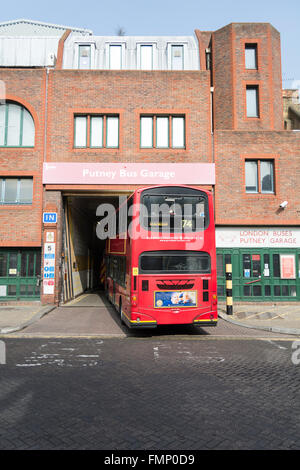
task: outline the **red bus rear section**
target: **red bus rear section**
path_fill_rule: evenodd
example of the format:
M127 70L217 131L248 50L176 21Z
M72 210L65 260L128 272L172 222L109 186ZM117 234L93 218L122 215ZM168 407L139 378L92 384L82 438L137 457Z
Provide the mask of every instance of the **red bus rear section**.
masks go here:
M125 231L108 240L106 254L107 270L106 288L108 297L117 309L123 322L130 328L144 328L155 327L159 325L190 324L201 326L217 326L216 250L215 245L215 231L212 196L210 192L186 186L155 186L136 190L127 202L128 217Z

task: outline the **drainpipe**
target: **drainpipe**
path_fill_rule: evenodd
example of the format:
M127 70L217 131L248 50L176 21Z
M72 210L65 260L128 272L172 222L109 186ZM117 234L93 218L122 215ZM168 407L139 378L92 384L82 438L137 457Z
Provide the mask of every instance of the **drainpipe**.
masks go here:
M212 85L210 88L210 117L211 135L211 139L212 157L212 161L215 165L215 149L214 134L214 130L213 111L213 102L214 98L213 94L214 92L214 88ZM215 185L213 188L213 192L214 208L215 206ZM216 218L215 215L215 210L214 213L214 218Z
M44 151L43 160L45 163L46 159L47 139L47 127L48 107L48 95L49 75L49 67L46 67L46 72L45 99L44 108L45 108L44 127Z

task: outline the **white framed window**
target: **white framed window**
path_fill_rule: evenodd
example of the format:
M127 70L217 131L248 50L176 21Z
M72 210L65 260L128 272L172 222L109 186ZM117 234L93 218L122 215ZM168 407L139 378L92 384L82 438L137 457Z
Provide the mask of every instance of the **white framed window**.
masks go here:
M258 168L257 161L246 161L245 164L245 176L246 192L251 193L257 193L258 191Z
M79 45L78 48L78 68L81 69L90 69L91 67L91 46L90 44L88 45Z
M17 103L9 103L0 105L0 147L34 147L35 129L33 118L27 109Z
M122 45L109 45L109 69L113 70L117 70L122 69Z
M153 45L140 45L140 69L143 70L152 70L153 68Z
M74 120L74 146L77 147L86 147L87 145L87 125L88 119L87 121L87 116L76 116Z
M183 70L184 68L184 46L182 45L171 45L171 70Z
M140 121L140 144L141 148L185 148L185 116L167 115L155 115L153 116L141 116Z
M74 115L74 148L119 148L119 116L115 115Z
M113 148L118 148L119 146L119 117L115 116L108 116L106 119L106 147Z
M274 160L270 159L266 160L256 160L245 160L245 179L246 193L255 193L270 194L274 194Z
M23 178L12 177L6 178L0 178L0 204L31 204L33 197L33 177Z
M172 119L172 148L184 148L185 146L185 121L184 117L180 116L180 117L173 116Z
M262 193L274 193L274 162L271 160L261 160L260 163L260 188Z
M156 148L168 148L169 146L169 117L165 116L162 117L158 116L156 118Z
M140 146L143 148L152 148L153 146L153 117L151 116L142 116L140 120Z
M103 147L103 134L104 130L103 125L103 116L91 116L90 119L90 146L93 147L99 148Z
M259 116L259 87L256 85L247 85L246 88L246 116L249 117L253 117L258 118Z
M250 44L245 44L245 68L248 70L254 70L258 68L257 59L257 44L255 43L248 43Z

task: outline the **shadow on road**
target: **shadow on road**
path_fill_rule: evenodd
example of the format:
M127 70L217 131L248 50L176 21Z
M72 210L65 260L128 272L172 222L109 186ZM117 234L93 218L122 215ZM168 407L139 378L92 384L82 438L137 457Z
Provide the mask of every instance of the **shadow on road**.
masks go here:
M128 328L125 324L121 322L119 314L112 304L107 299L104 292L98 292L98 294L101 299L111 317L115 322L122 330L128 337L143 338L163 336L183 336L181 335L189 336L210 335L211 333L205 329L197 326L191 325L162 325L155 328L140 328L132 329ZM212 331L213 334L216 327L206 328Z

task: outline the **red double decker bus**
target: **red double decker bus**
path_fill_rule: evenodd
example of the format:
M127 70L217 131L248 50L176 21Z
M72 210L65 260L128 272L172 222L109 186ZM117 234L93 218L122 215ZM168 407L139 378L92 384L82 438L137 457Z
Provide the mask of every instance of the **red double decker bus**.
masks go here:
M123 229L119 228L117 235L107 240L106 253L106 290L109 300L115 305L123 322L130 328L145 327L155 327L159 325L190 324L201 326L215 326L217 322L216 251L215 246L215 232L212 194L208 191L185 186L156 186L136 190L126 202L127 218L124 230L124 216L123 220ZM121 206L115 215L125 212Z

